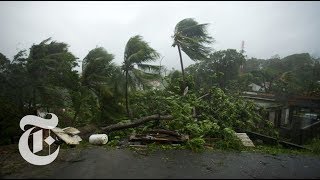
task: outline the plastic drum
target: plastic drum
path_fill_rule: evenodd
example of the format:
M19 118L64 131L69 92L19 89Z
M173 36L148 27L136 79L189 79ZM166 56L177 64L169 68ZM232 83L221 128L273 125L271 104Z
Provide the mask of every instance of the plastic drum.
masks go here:
M98 145L106 144L108 141L108 136L105 134L94 134L90 136L89 139L89 143L93 144Z

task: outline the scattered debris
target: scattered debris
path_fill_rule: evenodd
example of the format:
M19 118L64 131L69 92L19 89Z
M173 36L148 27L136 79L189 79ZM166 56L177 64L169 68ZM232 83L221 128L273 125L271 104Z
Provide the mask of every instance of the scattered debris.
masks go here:
M67 127L62 129L58 127L56 127L50 130L56 135L56 143L60 144L62 141L69 145L78 145L80 141L82 141L81 137L78 135L80 132L79 130L73 127ZM37 115L42 118L45 118L48 114L44 108L38 108L37 111Z
M72 127L68 127L61 129L66 133L70 135L76 135L80 133L81 132L77 129Z
M140 142L143 144L155 142L162 143L171 143L173 144L178 143L182 143L188 140L190 136L186 135L182 135L174 131L165 130L159 129L156 130L151 130L149 131L145 134L131 135L129 139L130 142Z
M89 139L89 143L97 145L102 145L107 143L108 141L108 136L105 134L94 134L90 136Z
M50 130L58 137L58 138L62 140L67 144L71 145L75 145L79 144L80 141L82 141L81 137L75 134L77 134L81 132L75 128L70 127L62 129L57 127L54 128Z
M96 125L92 124L88 124L86 125L78 128L80 132L78 135L83 139L87 141L89 141L89 140L90 134L91 136L94 132L98 132L99 128Z

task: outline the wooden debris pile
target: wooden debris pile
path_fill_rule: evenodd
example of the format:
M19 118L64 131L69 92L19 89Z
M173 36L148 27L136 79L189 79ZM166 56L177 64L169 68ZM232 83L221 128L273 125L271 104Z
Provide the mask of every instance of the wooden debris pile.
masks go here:
M188 137L190 136L181 134L175 131L171 131L162 129L157 129L153 130L150 130L143 134L135 134L130 136L129 138L129 142L140 142L140 144L146 144L156 142L156 143L167 144L179 144L185 142L190 138Z

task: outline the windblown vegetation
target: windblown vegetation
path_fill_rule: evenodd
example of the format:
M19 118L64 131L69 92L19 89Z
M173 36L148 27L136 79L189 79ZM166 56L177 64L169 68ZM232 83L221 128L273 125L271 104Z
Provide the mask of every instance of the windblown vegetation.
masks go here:
M81 61L72 53L66 43L53 40L50 38L31 46L29 50L19 51L12 60L0 53L0 126L1 144L15 143L22 132L19 128L19 122L22 117L29 114L37 115L37 109L43 109L48 112L55 113L59 118L59 126L67 126L82 127L90 124L100 127L100 131L110 134L111 140L124 138L133 132L140 132L155 128L172 130L191 136L186 145L192 149L201 149L208 143L221 148L239 149L241 145L238 139L234 137L234 131L241 132L252 130L271 136L278 137L277 133L265 116L265 110L239 97L239 93L247 90L250 83L265 84L270 81L271 86L265 86L267 92L287 94L300 94L320 96L320 66L319 59L312 57L307 53L295 54L282 58L274 56L269 59L248 58L244 53L233 49L221 50L217 51L213 50L214 40L209 34L206 29L209 24L201 24L189 17L177 23L172 36L173 42L172 46L178 49L177 58L170 61L181 61L181 71L173 70L165 76L163 72L164 66L155 65L162 55L155 51L140 34L130 38L125 46L124 57L121 65L115 63L116 56L102 47L93 48ZM185 54L196 63L184 68L181 53ZM125 127L120 125L131 124L135 120L141 120L141 123ZM79 72L74 69L81 64L83 69ZM109 127L115 124L118 129ZM239 70L243 65L243 71Z

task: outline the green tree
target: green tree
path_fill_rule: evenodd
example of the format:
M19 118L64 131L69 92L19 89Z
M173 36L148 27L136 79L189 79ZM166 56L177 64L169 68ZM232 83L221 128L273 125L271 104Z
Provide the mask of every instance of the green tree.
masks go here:
M215 70L218 74L218 83L220 88L225 89L228 82L228 81L237 79L239 75L240 65L244 63L245 61L245 57L234 49L226 49L228 50L223 50L215 52L209 56L212 62L213 60Z
M76 85L79 81L79 77L76 70L73 69L78 66L77 59L68 49L68 45L66 43L51 41L51 38L48 38L37 45L33 45L30 49L30 52L26 62L27 75L30 81L32 95L31 99L31 103L32 107L36 109L38 105L45 108L60 108L68 106L71 103L70 92L69 90L75 90Z
M258 70L262 69L262 67L266 60L263 59L251 58L247 60L246 60L244 64L244 72L247 73L254 71L258 71Z
M187 73L193 76L195 85L194 85L196 90L202 90L206 91L210 89L214 86L218 86L225 90L227 86L231 87L235 87L240 84L244 84L237 82L244 79L249 79L244 76L241 78L239 77L240 73L240 66L245 60L244 56L239 52L234 49L229 49L225 50L217 51L211 54L209 59L206 59L191 65L185 69Z
M0 106L0 111L1 137L11 137L11 142L13 142L13 136L18 135L19 134L18 123L21 118L28 114L32 114L36 115L37 108L44 108L51 112L56 113L63 108L71 108L72 106L70 93L77 87L78 79L78 74L73 68L77 66L76 57L69 52L67 44L53 41L52 40L49 44L50 38L38 44L32 45L29 54L24 50L17 53L11 61L1 56L1 68L0 72L1 76L0 81L0 103L4 106ZM62 123L67 119L60 115L59 116L60 122Z
M129 110L129 106L128 93L129 87L134 90L138 86L142 86L142 88L148 87L148 82L155 79L159 78L159 73L152 73L155 71L159 71L160 67L155 65L146 64L146 63L154 61L159 58L160 55L157 51L150 47L148 43L142 39L142 36L137 35L130 38L126 45L124 55L124 61L122 67L123 72L124 70L126 81L125 88L126 110L128 115L130 115Z
M1 68L7 64L11 62L10 61L6 56L1 53L0 54L0 66Z
M194 80L194 84L195 90L201 90L207 91L213 87L213 86L217 86L217 79L218 75L216 70L215 67L214 61L210 60L211 59L208 59L201 61L191 65L186 68L186 74L191 75L193 76Z

